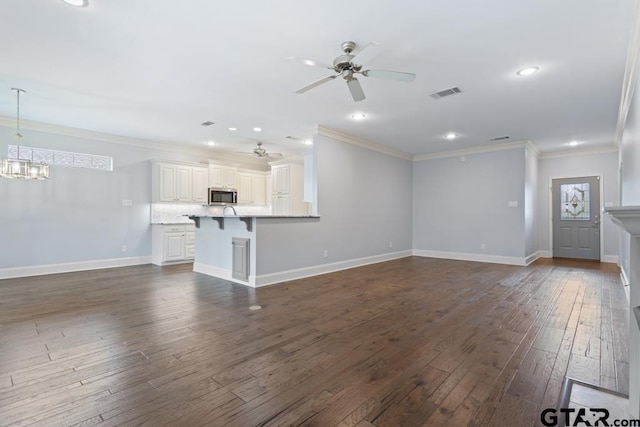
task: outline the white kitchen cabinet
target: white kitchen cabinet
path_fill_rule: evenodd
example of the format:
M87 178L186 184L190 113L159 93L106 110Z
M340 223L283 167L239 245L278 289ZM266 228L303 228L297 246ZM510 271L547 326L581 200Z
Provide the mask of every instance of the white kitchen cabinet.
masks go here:
M153 174L152 179L152 199L156 202L189 203L206 203L207 196L208 168L194 167L180 164L162 163L155 163L152 167Z
M182 224L172 225L154 224L152 227L152 263L158 265L163 265L177 263L191 262L195 254L195 227L191 224Z
M264 172L251 172L243 171L237 173L238 191L238 203L243 204L266 205L266 176Z
M233 166L216 164L209 164L209 187L220 188L231 188L236 189L238 185L237 180L237 166Z
M272 191L272 215L302 215L307 214L306 204L303 200L304 186L304 168L303 164L295 162L278 161L269 163L272 167L271 181Z
M164 202L191 201L192 197L192 183L191 168L186 166L159 163L157 166L157 187L159 192L157 197L158 201Z
M208 168L193 167L192 176L192 186L193 192L192 196L194 202L206 204L208 200L207 194L208 184Z

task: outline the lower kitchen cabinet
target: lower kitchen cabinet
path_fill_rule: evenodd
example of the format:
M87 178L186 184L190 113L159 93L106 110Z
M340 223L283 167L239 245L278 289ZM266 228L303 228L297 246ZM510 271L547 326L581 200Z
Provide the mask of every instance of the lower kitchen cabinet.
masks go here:
M174 225L154 224L152 227L152 263L158 265L163 265L177 263L192 262L195 255L195 227L191 224L180 224Z

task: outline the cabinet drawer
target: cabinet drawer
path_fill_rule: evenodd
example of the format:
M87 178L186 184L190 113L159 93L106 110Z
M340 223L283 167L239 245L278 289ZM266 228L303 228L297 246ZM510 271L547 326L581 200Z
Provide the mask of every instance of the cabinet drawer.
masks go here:
M195 243L195 232L193 231L188 231L185 233L186 239L186 245L194 245Z
M167 232L184 232L185 230L185 226L183 225L166 225L168 226L164 226L164 231Z
M185 258L194 258L195 256L195 245L187 245L185 248Z

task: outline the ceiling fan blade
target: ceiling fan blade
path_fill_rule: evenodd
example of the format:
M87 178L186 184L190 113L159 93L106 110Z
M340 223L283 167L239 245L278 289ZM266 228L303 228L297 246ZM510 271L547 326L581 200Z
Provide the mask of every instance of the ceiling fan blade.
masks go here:
M352 79L347 81L347 84L351 95L353 100L356 102L360 101L365 99L365 96L359 81L355 78Z
M335 68L326 64L322 63L312 60L291 56L291 57L284 58L288 61L294 62L309 66L313 66L317 67L330 69L334 69Z
M300 94L305 92L320 85L336 78L339 75L333 75L326 77L316 81L296 91L296 93Z
M411 82L415 80L416 75L412 73L401 72L385 70L366 70L361 73L368 77L372 77L386 79L408 82Z
M268 153L267 156L268 157L278 158L283 157L283 154L281 153Z
M372 42L363 49L357 54L355 56L350 62L357 65L362 65L367 63L381 52L383 49L382 45L378 43Z

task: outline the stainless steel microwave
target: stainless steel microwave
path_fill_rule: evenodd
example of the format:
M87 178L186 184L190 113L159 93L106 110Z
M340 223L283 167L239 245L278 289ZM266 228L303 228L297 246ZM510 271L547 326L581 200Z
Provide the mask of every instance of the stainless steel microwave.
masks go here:
M208 188L208 205L230 205L237 204L237 190L228 188Z

